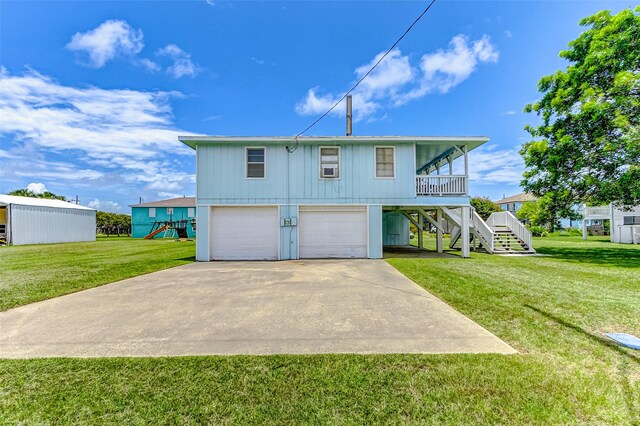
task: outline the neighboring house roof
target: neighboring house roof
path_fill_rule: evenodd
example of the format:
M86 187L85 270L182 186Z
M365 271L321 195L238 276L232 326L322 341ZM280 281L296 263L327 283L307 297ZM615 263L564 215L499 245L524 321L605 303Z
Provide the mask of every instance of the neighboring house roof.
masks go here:
M196 197L180 197L176 198L156 201L130 205L130 207L196 207Z
M518 202L526 202L537 201L537 199L534 195L527 193L524 192L519 194L507 197L500 200L494 201L497 204L504 204Z
M60 200L43 198L16 196L0 194L0 205L7 205L11 204L29 206L48 207L83 210L96 210L91 208Z

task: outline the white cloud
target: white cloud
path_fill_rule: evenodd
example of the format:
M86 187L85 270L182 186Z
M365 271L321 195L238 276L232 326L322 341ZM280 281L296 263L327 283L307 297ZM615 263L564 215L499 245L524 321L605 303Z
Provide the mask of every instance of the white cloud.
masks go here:
M182 171L181 161L193 156L193 152L177 140L177 135L193 133L175 127L172 121L172 109L169 100L182 95L176 92L147 92L131 90L107 90L89 86L81 88L62 85L51 78L31 71L22 76L12 75L0 68L0 137L10 141L12 148L0 150L0 158L7 158L0 169L0 180L15 181L17 176L33 179L47 179L49 184L63 182L65 186L113 189L121 190L123 186L140 186L167 191L178 191L192 186L193 174ZM56 161L50 158L62 155L70 160Z
M513 36L512 32L509 30L505 30L504 33L507 38L512 38Z
M469 164L469 170L470 180L476 184L506 184L519 185L524 171L524 165L517 149L499 149L497 145L493 144L484 145L477 149L473 150L472 155L473 160Z
M157 72L161 70L161 66L156 63L148 59L139 59L139 60L135 62L148 70L152 72Z
M213 6L216 4L215 0L205 0L208 5Z
M173 64L165 69L166 71L175 78L180 78L184 76L188 76L192 77L201 71L200 67L191 60L191 55L184 51L174 44L170 44L159 50L155 53L159 56L167 57L173 60Z
M263 65L269 65L274 66L275 64L275 63L261 59L252 56L248 56L248 59L257 64L262 66Z
M515 111L511 110L509 111L503 112L502 115L515 115L516 113Z
M158 192L158 195L161 197L166 199L179 198L184 196L184 194L175 193L169 192Z
M66 46L67 49L78 52L85 52L89 58L87 65L97 68L104 66L109 61L119 56L136 56L144 47L142 30L132 28L127 22L120 20L107 20L96 28L84 33L79 32L74 35L71 40Z
M216 115L208 116L202 119L202 121L216 121L221 120L223 116L219 114Z
M400 50L394 49L360 85L353 93L354 120L358 121L370 116L387 106L396 107L431 93L446 93L467 79L477 68L478 64L498 61L499 53L487 35L470 42L466 36L460 34L452 38L448 50L440 50L422 56L418 66L411 66L409 55L403 55ZM295 111L301 115L319 115L329 109L343 94L320 94L320 87L309 89L305 98L296 104ZM385 53L381 52L368 63L354 69L357 82ZM333 110L334 115L342 115L344 110L342 105Z
M46 186L42 183L29 183L26 188L29 192L30 191L35 194L42 194L46 192L47 192L47 190Z
M88 203L88 207L90 207L97 210L116 213L120 212L123 208L117 202L102 200L96 198Z

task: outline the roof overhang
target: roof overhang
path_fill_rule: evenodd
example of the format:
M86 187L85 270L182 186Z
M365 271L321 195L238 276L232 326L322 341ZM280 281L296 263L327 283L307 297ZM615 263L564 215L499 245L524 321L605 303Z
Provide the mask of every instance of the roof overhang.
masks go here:
M301 144L316 144L320 143L333 144L389 143L398 144L415 144L423 146L446 146L447 149L453 145L466 146L470 150L488 141L490 138L483 136L311 136L309 137L299 137L297 141ZM194 149L198 145L227 144L273 144L290 145L295 143L295 138L290 136L210 136L179 136L178 139L183 143Z

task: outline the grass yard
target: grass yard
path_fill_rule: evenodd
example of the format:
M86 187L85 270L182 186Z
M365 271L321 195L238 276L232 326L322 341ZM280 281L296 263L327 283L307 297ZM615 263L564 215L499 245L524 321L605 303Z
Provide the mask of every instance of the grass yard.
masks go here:
M258 356L153 358L0 360L0 423L181 423L297 424L304 423L371 424L404 423L489 424L638 424L640 420L640 352L621 348L602 339L601 332L616 331L640 335L640 247L610 244L599 238L585 243L576 237L536 239L536 249L546 257L500 257L473 252L471 259L449 258L428 259L400 258L387 260L402 272L521 351L518 355L379 355ZM189 254L173 256L178 263L190 260L193 248ZM112 262L112 253L104 253L104 262Z
M100 237L94 242L0 247L0 311L26 304L94 287L124 279L160 270L189 263L194 261L195 245L194 241L180 242L159 239L151 240L132 239L127 237Z

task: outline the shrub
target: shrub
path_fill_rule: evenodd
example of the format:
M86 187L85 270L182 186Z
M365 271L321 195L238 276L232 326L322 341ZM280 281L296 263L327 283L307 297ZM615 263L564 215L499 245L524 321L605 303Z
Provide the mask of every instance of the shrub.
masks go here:
M548 233L547 229L543 226L529 226L528 228L534 237L545 237L549 234Z

